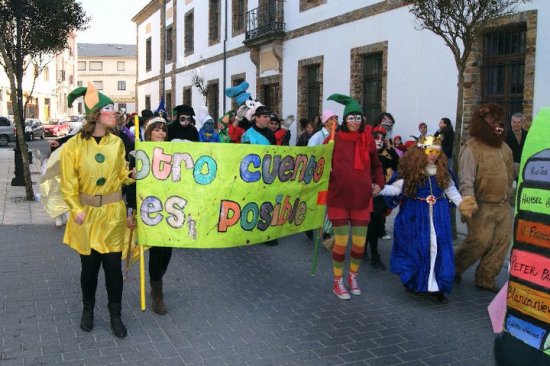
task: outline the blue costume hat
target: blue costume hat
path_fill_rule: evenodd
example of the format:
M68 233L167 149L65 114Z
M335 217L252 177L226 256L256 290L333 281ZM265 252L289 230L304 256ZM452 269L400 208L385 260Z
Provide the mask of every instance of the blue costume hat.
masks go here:
M244 104L247 100L251 99L251 94L246 92L249 86L249 82L244 81L243 82L236 86L228 88L226 88L225 93L227 97L232 98L233 98L236 104L240 106Z

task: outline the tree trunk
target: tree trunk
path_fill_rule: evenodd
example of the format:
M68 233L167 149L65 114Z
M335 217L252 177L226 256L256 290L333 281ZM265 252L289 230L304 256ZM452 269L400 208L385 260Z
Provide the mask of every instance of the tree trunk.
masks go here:
M464 97L463 93L464 79L464 74L465 68L457 64L458 72L458 79L457 88L458 86L456 116L455 131L453 145L452 159L453 165L453 170L458 181L456 183L458 190L459 186L459 182L460 178L458 173L459 171L459 154L461 146L463 127L463 101ZM454 240L458 239L456 216L456 208L451 208L451 214L452 236Z

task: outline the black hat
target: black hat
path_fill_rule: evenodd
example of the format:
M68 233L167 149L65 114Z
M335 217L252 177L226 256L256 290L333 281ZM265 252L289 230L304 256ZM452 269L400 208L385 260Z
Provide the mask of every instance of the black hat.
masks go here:
M263 116L267 115L271 116L273 112L272 111L269 107L262 105L258 107L257 107L254 113L254 116Z
M149 109L145 109L141 111L141 117L145 118L146 119L153 117L154 117L154 113Z
M173 112L179 117L180 115L195 116L195 112L194 112L193 108L187 105L178 105L173 108Z

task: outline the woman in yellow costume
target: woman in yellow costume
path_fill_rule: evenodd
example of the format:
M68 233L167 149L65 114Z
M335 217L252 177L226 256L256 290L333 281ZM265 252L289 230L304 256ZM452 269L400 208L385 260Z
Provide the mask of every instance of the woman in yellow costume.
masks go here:
M87 122L79 133L66 143L61 154L61 189L63 197L70 209L70 215L64 235L63 241L80 254L81 264L81 285L83 300L83 309L80 327L88 333L93 329L93 318L99 269L102 264L105 274L111 327L115 336L122 338L126 336L127 331L121 319L121 305L123 285L121 258L126 227L126 211L121 191L122 185L133 183L135 173L127 169L124 146L120 138L109 131L116 126L116 114L111 99L99 92L89 82L88 87L79 87L68 95L69 108L77 97L83 96Z

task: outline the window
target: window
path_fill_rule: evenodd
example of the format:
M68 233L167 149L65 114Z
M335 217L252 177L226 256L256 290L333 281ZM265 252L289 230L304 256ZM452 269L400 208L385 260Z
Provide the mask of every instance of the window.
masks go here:
M118 90L121 91L126 90L126 81L118 81Z
M86 71L86 62L84 61L78 61L78 71Z
M61 70L61 81L65 81L66 77L65 70Z
M382 110L382 76L383 54L382 52L378 52L374 53L366 54L363 57L362 81L363 85L362 104L367 121L373 120Z
M173 61L173 28L174 27L170 26L166 28L166 38L165 42L166 48L166 63L172 63Z
M117 61L117 71L125 71L125 61Z
M101 61L90 61L89 64L89 70L92 71L102 71L103 69L103 62Z
M74 81L74 79L73 75L69 75L69 84L72 85L73 85Z
M183 88L183 104L186 105L191 106L192 104L192 87L190 86L188 86Z
M118 103L118 110L120 111L124 110L125 111L127 110L127 106L126 103Z
M3 127L7 126L11 126L10 122L7 118L1 117L0 118L0 126L4 126Z
M320 103L321 91L320 68L319 64L307 67L307 117L309 121L313 120L314 116L320 116Z
M279 104L279 84L278 83L274 84L267 84L262 86L262 101L264 101L265 105L270 107L274 113L279 114L278 106Z
M151 107L151 97L150 95L146 95L145 98L145 109L149 109L150 111Z
M103 81L93 81L94 84L97 90L103 90Z
M507 121L510 121L512 114L523 111L525 64L526 38L526 26L522 24L489 32L484 35L482 78L482 103L495 103L500 105L504 108L508 115Z
M219 83L216 79L216 81L212 81L208 83L208 87L207 104L209 113L212 118L217 121L219 114L218 109L219 111Z
M146 54L145 67L146 71L151 71L152 67L152 40L150 36L146 41Z
M77 86L79 87L83 86L83 82L81 81L77 81Z
M194 14L192 10L185 15L184 26L184 51L185 55L193 54L194 50Z
M209 0L209 45L219 42L220 26L220 17L221 5L220 0Z
M44 75L44 81L49 81L49 68L47 67L45 67L43 71Z
M232 5L232 24L233 36L243 33L245 30L245 18L247 10L247 0L233 0Z

